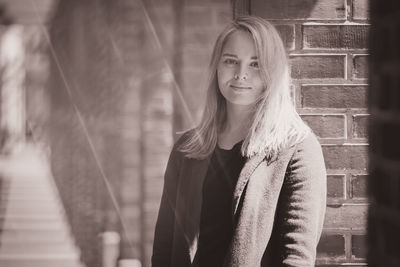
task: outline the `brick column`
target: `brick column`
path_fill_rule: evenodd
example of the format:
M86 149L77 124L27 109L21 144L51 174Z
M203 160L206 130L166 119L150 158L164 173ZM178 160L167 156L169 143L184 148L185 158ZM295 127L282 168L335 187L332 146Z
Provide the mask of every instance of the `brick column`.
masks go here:
M367 79L368 37L369 25L367 0L306 0L302 2L275 0L234 1L243 12L264 17L276 25L286 46L290 59L293 82L292 91L297 108L303 119L312 129L319 139L324 153L328 176L328 204L323 233L318 247L317 266L348 266L363 266L366 261L366 222L368 203L366 192L368 143L366 127L368 116L366 99L368 84Z
M118 229L119 221L110 196L110 192L116 197L117 205L121 203L119 189L122 183L121 179L124 165L122 149L126 145L121 137L123 120L122 111L126 81L116 67L115 53L111 41L112 25L109 20L111 14L109 1L96 0L84 1L69 0L60 1L50 27L51 46L54 52L51 56L51 72L48 90L51 107L49 128L51 143L51 159L52 171L67 213L72 232L81 251L81 259L88 266L101 266L101 251L98 237L101 231Z
M370 38L371 57L369 71L369 76L371 84L369 91L369 105L371 116L369 123L370 149L370 160L369 195L372 201L369 216L369 251L368 255L369 261L369 266L381 266L389 267L400 266L400 186L400 149L399 145L400 127L400 94L399 90L400 56L400 34L400 3L396 1L385 1L374 0L370 1L372 26Z

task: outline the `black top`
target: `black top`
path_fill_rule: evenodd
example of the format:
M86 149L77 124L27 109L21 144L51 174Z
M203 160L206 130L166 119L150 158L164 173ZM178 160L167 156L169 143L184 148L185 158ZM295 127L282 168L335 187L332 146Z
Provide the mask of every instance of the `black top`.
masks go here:
M217 146L212 156L206 176L204 181L202 194L203 198L201 214L199 244L197 254L197 258L198 266L210 267L217 266L222 266L233 235L232 206L233 193L241 170L245 162L245 158L241 155L240 150L242 142L238 142L231 150L222 149Z

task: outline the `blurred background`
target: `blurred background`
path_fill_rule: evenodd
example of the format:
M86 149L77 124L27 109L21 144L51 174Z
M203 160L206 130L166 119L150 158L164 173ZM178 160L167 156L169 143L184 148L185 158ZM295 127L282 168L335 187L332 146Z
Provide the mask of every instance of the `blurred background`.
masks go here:
M322 145L328 172L328 205L323 234L318 247L317 266L365 266L367 254L367 212L371 201L367 196L368 137L367 132L370 113L367 107L370 14L366 0L86 0L0 0L0 241L0 266L85 266L90 267L133 266L150 266L154 229L163 183L163 176L170 150L180 131L193 127L199 121L204 103L208 64L217 35L228 21L241 14L257 15L270 20L276 25L285 43L292 67L292 95L299 112L317 135ZM377 10L389 12L390 8ZM378 49L386 50L385 44Z

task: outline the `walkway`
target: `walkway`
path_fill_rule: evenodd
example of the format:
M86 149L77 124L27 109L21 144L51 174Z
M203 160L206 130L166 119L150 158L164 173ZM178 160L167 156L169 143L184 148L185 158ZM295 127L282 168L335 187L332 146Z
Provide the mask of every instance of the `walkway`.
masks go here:
M21 145L8 155L0 155L0 266L13 267L84 267L79 258L80 253L73 241L61 202L51 174L47 158L37 145Z

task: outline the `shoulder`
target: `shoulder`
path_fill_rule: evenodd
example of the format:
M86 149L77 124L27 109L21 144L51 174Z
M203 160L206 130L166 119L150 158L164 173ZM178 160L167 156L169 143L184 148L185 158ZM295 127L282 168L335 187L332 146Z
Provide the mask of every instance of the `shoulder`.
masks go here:
M300 161L303 162L307 162L311 164L314 162L318 165L324 162L323 155L321 146L317 138L313 132L309 132L303 139L280 151L277 158L289 163L289 165Z
M316 136L311 132L310 132L306 138L305 138L295 146L290 162L292 167L297 166L307 166L314 171L317 169L325 170L325 166L324 159L321 146Z
M317 138L314 133L310 132L303 140L296 145L295 151L302 151L304 150L312 152L316 152L321 151L321 146Z
M165 177L169 177L170 175L168 174L173 173L174 173L179 170L184 162L185 158L184 154L180 149L181 145L189 138L190 131L188 131L181 133L177 133L178 137L175 142L170 153L168 161L166 170Z
M321 146L317 138L314 133L310 132L304 137L304 138L299 141L293 143L289 146L280 150L278 154L270 159L273 161L277 159L284 159L288 160L292 159L297 155L304 153L310 153L310 154L314 153L321 154L322 152Z
M182 161L185 157L185 153L181 151L181 147L193 136L195 131L194 129L191 129L186 131L177 133L177 137L178 136L172 148L172 150L170 156L170 160L177 161Z

